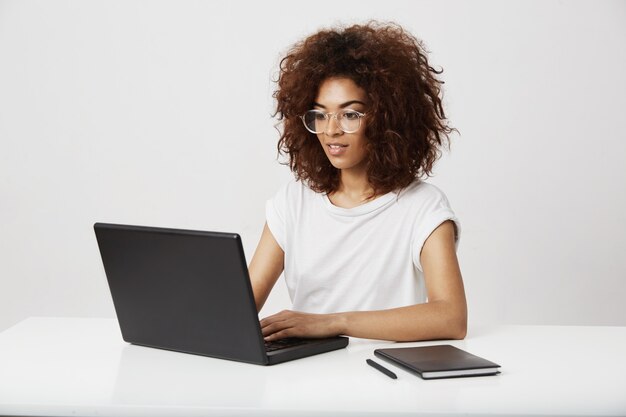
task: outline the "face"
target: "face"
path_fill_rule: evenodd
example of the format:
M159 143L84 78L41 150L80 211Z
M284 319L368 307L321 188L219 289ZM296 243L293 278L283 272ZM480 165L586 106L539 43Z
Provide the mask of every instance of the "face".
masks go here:
M365 148L366 140L364 134L366 117L361 118L360 128L355 133L346 133L341 130L336 119L331 116L325 131L317 135L321 145L332 165L336 168L342 170L365 170L367 152ZM355 110L362 113L366 113L367 96L364 90L358 86L350 78L330 78L322 82L315 100L314 109L321 110L327 113L334 113L348 109Z

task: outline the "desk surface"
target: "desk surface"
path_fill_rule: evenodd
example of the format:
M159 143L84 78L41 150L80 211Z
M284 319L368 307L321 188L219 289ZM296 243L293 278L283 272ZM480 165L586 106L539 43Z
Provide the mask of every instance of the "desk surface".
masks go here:
M222 415L295 416L330 415L336 416L415 415L626 415L626 327L503 326L471 328L466 340L449 342L391 343L352 338L347 349L267 367L130 345L123 342L115 319L30 318L0 333L0 415L157 416L203 416ZM427 381L386 363L399 377L392 380L364 363L377 347L430 345L449 343L500 364L503 372L498 376Z

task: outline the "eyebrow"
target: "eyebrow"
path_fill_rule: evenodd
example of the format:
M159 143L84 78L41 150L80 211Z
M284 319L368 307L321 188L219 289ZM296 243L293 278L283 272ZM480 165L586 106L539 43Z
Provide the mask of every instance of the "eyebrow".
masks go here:
M346 102L339 105L340 108L344 108L349 106L353 104L360 104L364 106L366 106L367 105L363 102L359 100L352 100L347 102ZM313 103L314 107L320 107L326 109L326 106L316 102Z

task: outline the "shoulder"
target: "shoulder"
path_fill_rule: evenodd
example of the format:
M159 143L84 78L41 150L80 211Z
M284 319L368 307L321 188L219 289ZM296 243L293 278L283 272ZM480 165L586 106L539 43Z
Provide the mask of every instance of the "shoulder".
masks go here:
M455 245L458 245L461 228L459 220L453 210L445 193L436 186L422 181L418 181L405 189L399 194L398 200L400 204L404 204L405 208L414 220L413 228L414 238L414 262L421 271L420 252L423 245L426 240L435 229L447 220L451 220L454 224L455 234Z
M315 195L316 193L307 186L304 182L293 179L286 183L281 186L276 193L275 197L283 200L292 201L297 200Z
M398 202L414 207L418 206L435 208L442 207L449 207L449 202L446 195L441 189L434 185L420 180L415 182L398 192Z
M276 205L279 210L285 212L288 210L298 210L304 206L308 206L314 199L319 198L319 194L310 189L305 183L294 179L282 185L271 200L274 205Z

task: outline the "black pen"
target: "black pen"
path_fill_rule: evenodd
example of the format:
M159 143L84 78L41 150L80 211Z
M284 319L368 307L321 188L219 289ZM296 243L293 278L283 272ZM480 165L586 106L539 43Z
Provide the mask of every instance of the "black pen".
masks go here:
M368 365L372 366L373 367L388 376L393 379L397 379L397 375L391 371L374 361L370 359L367 359L366 361Z

